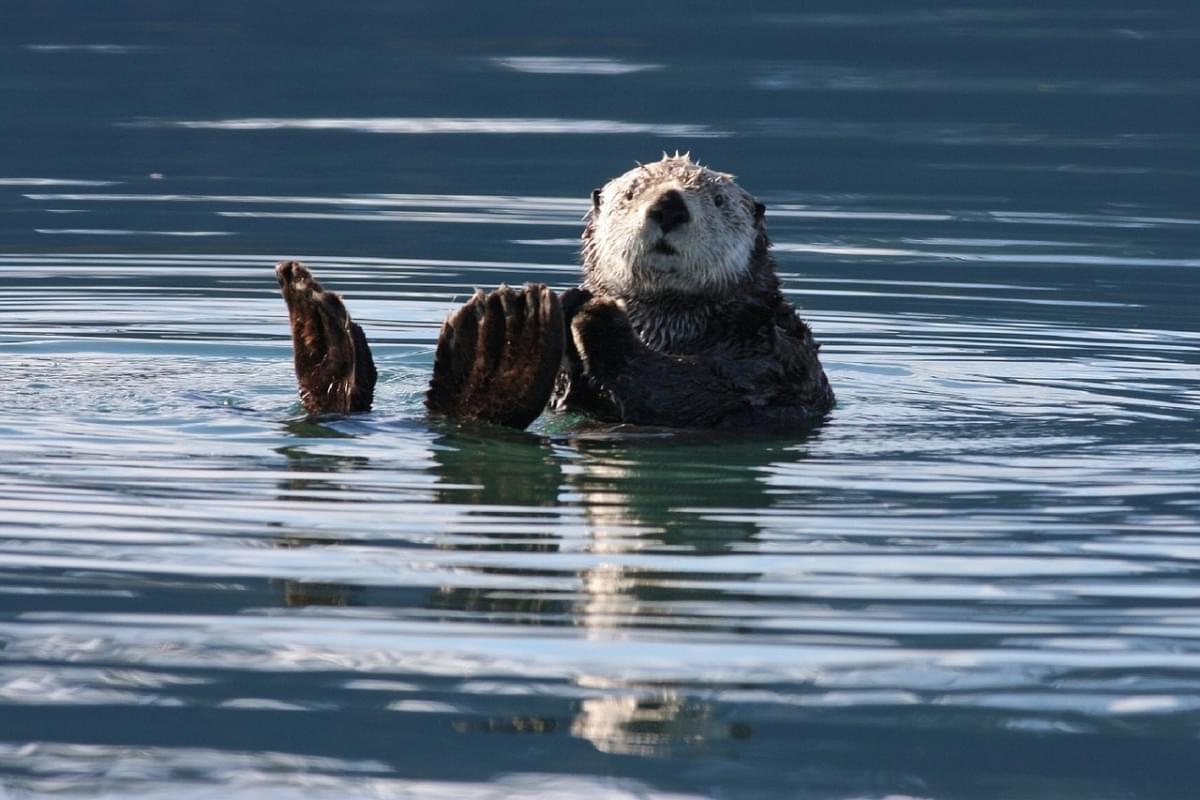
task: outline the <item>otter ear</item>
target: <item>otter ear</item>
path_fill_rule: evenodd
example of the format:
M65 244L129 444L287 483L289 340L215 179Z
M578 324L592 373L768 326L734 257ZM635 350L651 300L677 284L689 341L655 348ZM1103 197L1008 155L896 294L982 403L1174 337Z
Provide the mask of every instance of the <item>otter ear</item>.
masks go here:
M597 210L600 208L601 200L601 196L602 190L599 188L597 188L592 191L591 196L592 200L593 208Z
M765 215L766 207L763 203L756 201L754 204L754 218L756 222L761 221Z

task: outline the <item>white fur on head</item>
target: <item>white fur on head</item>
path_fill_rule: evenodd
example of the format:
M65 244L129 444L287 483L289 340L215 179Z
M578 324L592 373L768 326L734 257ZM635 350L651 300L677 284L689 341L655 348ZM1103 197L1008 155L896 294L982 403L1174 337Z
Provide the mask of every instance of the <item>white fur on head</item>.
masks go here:
M743 280L748 274L752 254L758 234L754 198L736 184L732 175L716 172L691 161L689 154L677 154L653 163L640 166L608 182L598 194L598 204L590 212L584 244L584 261L588 268L587 282L619 295L635 295L661 291L706 292L727 288ZM657 222L647 216L650 209L666 192L677 190L686 204L690 220L664 233Z

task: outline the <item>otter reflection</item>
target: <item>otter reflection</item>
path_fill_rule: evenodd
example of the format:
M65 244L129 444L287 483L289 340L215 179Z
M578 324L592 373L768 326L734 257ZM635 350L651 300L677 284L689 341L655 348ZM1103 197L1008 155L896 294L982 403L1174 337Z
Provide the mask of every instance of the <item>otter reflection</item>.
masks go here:
M430 589L284 582L283 601L289 605L366 605L393 608L398 617L441 611L454 620L491 621L500 626L559 626L580 628L587 637L602 639L627 630L731 630L743 623L713 612L728 604L729 594L760 577L754 572L715 572L690 559L752 549L761 529L756 512L773 504L763 475L781 462L804 459L804 439L751 441L723 436L616 430L540 436L517 432L446 427L425 442L423 465L432 475L427 497L447 513L425 539L432 548L478 554L464 565L456 562L457 585ZM618 685L597 676L575 679L587 696L572 707L570 720L516 725L511 717L462 726L462 732L571 733L607 753L651 756L751 735L747 725L719 718L712 705L671 687ZM341 493L350 500L362 486L345 480L346 473L369 469L366 457L318 454L298 446L282 450L297 475L281 483L282 494L290 500ZM316 538L293 535L278 540L281 546L331 545L344 541L324 530ZM502 590L490 580L471 581L469 575L509 578ZM509 554L544 554L545 559L507 559Z
M286 446L275 450L285 457L289 475L280 481L280 501L314 500L319 497L332 497L348 491L350 485L336 479L341 475L366 467L370 460L362 456L315 453L299 446ZM283 604L289 607L325 606L338 607L360 605L364 587L334 582L319 582L282 579L275 582L281 586ZM289 535L276 537L276 547L288 548L340 545L344 540L330 535ZM346 438L346 435L307 420L291 420L284 426L291 435L324 438Z
M671 689L646 695L609 695L583 700L571 725L571 735L587 740L600 751L612 754L652 757L663 757L701 748L722 740L750 738L751 728L740 722L727 723L716 718L712 704L689 698Z
M535 516L538 508L574 508L582 525L564 523L554 535L515 539L512 532L475 531L481 539L495 538L495 547L503 550L598 554L614 560L573 572L577 589L567 597L561 592L450 589L433 594L435 607L499 615L509 624L570 625L586 629L588 637L603 638L623 629L711 629L740 622L686 610L723 602L727 590L716 586L754 581L758 574L688 570L687 556L719 555L752 545L760 527L744 512L741 521L710 518L711 511L757 510L772 505L761 475L771 464L804 457L798 441L767 441L749 448L728 437L613 431L526 442L519 463L500 470L473 455L474 440L459 448L450 433L436 454L443 484L475 488L448 491L456 500L485 498L519 506ZM747 723L720 719L713 705L672 688L617 686L602 678L583 676L576 683L603 693L577 702L568 729L572 736L585 739L603 753L657 757L688 752L752 735ZM666 570L628 565L630 554L678 554L677 569ZM521 576L517 569L506 569L501 558L489 571ZM480 545L445 544L446 548L481 549ZM508 445L493 444L491 456Z
M533 589L504 591L461 585L430 590L426 608L517 615L522 624L570 624L596 630L635 627L714 626L713 618L681 614L678 605L720 601L726 591L705 586L753 581L758 575L689 569L688 556L717 555L752 546L761 528L753 513L772 504L761 474L774 463L803 458L803 440L769 440L750 446L726 436L614 430L541 437L503 430L446 428L423 446L422 456L435 478L420 497L450 511L434 533L433 548L481 553L475 573L527 578ZM293 475L280 482L281 500L351 501L362 489L346 475L369 470L370 460L363 456L317 452L300 444L279 449ZM540 569L506 563L503 553L583 553L615 557L581 569L559 570L553 557ZM334 585L294 583L289 593L296 601L335 605L356 602L361 586L339 593ZM324 527L315 537L290 533L278 540L285 547L337 544L344 540ZM670 569L641 566L627 557L641 554L678 556ZM539 577L573 579L574 591L538 589ZM351 438L325 427L306 424L296 433L311 438L314 428L326 436Z
M517 433L499 437L480 432L449 431L432 447L439 478L439 500L463 507L455 522L455 536L447 536L434 547L461 551L590 554L615 557L583 569L557 571L555 559L546 559L542 570L506 565L503 556L480 564L477 571L516 577L574 578L575 591L505 591L468 587L440 589L431 600L434 608L517 614L528 624L570 624L593 629L698 625L711 628L711 617L684 617L673 605L718 601L724 593L704 586L754 580L758 575L689 569L687 556L720 555L751 545L760 530L751 513L730 521L729 511L756 510L771 505L760 475L767 466L785 458L799 458L794 440L769 441L759 446L740 446L729 436L617 431L537 438ZM649 568L628 563L632 554L678 555L673 569ZM714 511L726 512L723 519L712 518Z

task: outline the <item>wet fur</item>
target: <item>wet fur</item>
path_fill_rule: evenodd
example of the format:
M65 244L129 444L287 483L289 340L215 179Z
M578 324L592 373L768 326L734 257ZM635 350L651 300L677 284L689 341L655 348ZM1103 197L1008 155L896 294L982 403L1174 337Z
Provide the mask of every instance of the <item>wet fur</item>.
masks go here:
M300 262L288 261L277 265L276 276L288 309L293 341L294 359L301 402L310 413L346 413L366 411L371 408L377 373L367 341L360 327L352 321L340 297L324 288Z
M528 284L520 291L504 286L486 295L478 289L469 301L445 319L439 337L432 380L426 396L426 406L432 414L459 419L480 421L525 429L544 409L560 366L563 348L564 324L558 297L543 284Z
M580 410L605 421L685 427L733 427L801 424L818 418L833 405L834 396L820 363L812 333L780 291L762 207L727 175L700 168L683 155L638 168L611 182L599 193L583 234L583 288L591 298L569 317L572 346L551 401L555 408ZM686 189L690 206L697 209L692 223L723 238L718 253L746 253L735 265L707 261L710 251L704 249L681 270L643 263L645 235L622 226L646 204L640 197L680 186ZM717 192L725 199L719 207L711 202ZM611 200L620 206L607 212L603 205ZM612 243L612 238L634 239L633 243Z
M426 406L433 415L526 428L549 402L554 409L580 411L602 421L677 427L739 427L805 424L821 417L834 402L811 332L781 293L765 227L763 206L724 173L716 173L677 155L618 176L596 193L583 235L583 285L558 297L541 283L477 293L446 319L440 334ZM287 261L276 269L291 319L301 399L310 413L369 410L376 372L364 337L337 296L324 291L303 265ZM671 231L650 221L656 199L672 191L684 197L689 218Z

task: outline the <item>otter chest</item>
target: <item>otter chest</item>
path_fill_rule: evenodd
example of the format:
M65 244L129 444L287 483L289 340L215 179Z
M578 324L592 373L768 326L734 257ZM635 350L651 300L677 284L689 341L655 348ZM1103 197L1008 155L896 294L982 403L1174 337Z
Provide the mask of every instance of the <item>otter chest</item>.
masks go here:
M642 341L653 350L684 355L698 353L721 343L724 337L723 314L709 302L682 296L673 296L649 302L637 300L625 300L624 305L632 326Z

